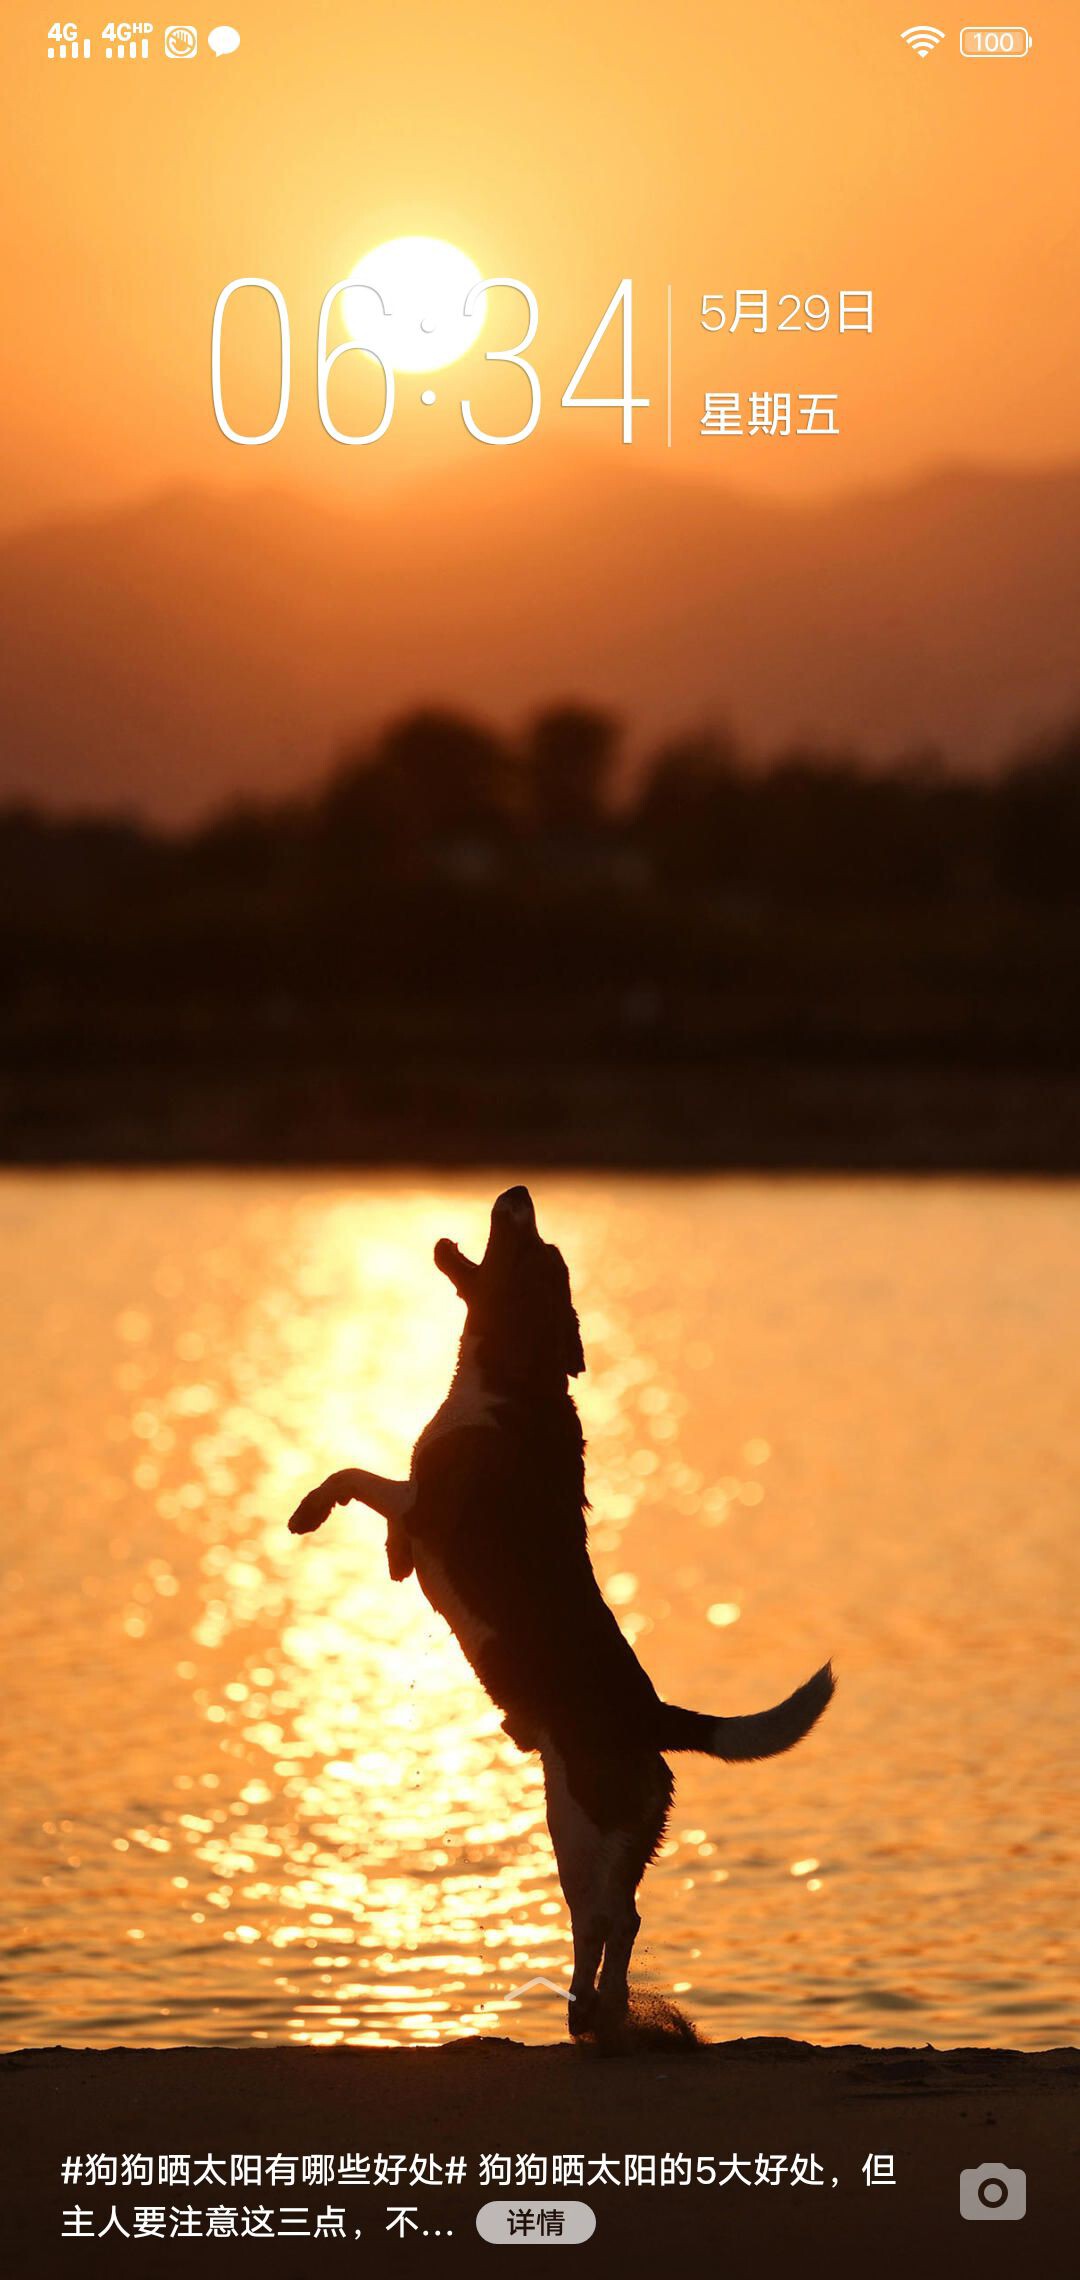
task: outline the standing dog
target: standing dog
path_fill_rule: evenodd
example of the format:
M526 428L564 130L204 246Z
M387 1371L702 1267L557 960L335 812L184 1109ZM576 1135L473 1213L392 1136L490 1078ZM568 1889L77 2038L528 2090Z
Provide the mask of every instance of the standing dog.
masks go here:
M663 1750L695 1750L727 1761L761 1759L787 1750L810 1730L830 1700L834 1681L828 1663L783 1703L753 1716L712 1717L662 1702L599 1591L587 1549L583 1436L567 1382L586 1366L566 1266L558 1250L540 1239L529 1191L519 1185L496 1199L484 1259L475 1265L449 1240L438 1243L434 1260L467 1305L465 1328L449 1396L419 1437L407 1481L392 1481L358 1469L338 1471L304 1498L288 1524L296 1535L314 1531L340 1503L363 1502L387 1519L389 1574L398 1581L415 1572L428 1602L446 1619L520 1749L539 1752L544 1766L548 1823L573 1930L574 1964L569 2007L569 2031L611 2033L627 2014L629 1961L639 1926L636 1889L662 1838L675 1787Z

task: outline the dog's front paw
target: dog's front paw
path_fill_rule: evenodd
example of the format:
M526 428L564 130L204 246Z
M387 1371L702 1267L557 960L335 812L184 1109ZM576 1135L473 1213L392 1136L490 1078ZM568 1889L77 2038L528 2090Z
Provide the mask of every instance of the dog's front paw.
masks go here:
M322 1526L335 1506L335 1499L324 1484L305 1495L288 1522L289 1531L298 1535L313 1532Z
M502 1729L519 1750L527 1754L535 1751L540 1748L541 1738L539 1731L521 1716L508 1714L502 1721Z

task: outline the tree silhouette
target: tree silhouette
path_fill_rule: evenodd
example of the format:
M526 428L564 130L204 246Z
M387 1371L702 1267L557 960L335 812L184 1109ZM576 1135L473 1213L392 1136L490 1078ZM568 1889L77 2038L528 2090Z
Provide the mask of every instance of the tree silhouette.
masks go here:
M633 812L633 839L659 877L675 885L699 887L728 883L746 874L747 862L747 827L751 801L746 777L739 767L735 747L729 739L708 732L663 746L648 771Z
M468 838L497 839L506 833L510 805L508 756L502 742L484 726L440 709L421 710L390 725L372 751L352 751L340 762L317 807L316 831L334 866L351 861L359 870L388 867L399 872L422 871L435 848Z
M525 741L523 756L526 810L531 821L543 834L555 836L597 832L610 818L619 745L619 723L607 713L586 707L566 704L542 712L534 719Z
M997 803L997 870L1007 890L1023 899L1075 903L1080 875L1080 722L1071 722L1058 736L1041 744L1006 775Z

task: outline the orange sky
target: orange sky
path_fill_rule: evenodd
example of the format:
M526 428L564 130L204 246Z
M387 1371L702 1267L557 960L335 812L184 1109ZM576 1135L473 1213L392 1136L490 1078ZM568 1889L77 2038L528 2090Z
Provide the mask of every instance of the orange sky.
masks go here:
M637 388L654 398L631 449L642 461L664 453L664 288L674 287L673 468L750 488L797 491L889 481L941 459L1045 464L1080 453L1075 285L1080 18L1074 0L1030 0L1034 53L1020 63L962 62L956 41L967 12L933 16L949 33L942 51L920 63L897 37L912 12L879 0L666 0L528 0L359 8L345 0L237 0L238 55L168 64L156 30L150 63L105 63L97 18L80 20L98 50L88 64L47 62L45 9L9 11L4 56L12 102L5 299L1 513L9 526L185 482L311 486L343 499L479 450L462 431L456 397L488 389L491 424L516 424L506 378L470 360L441 375L438 407L425 413L404 381L391 433L369 452L345 452L322 435L315 410L314 337L321 293L379 239L416 230L454 239L489 273L514 273L535 286L542 318L534 356L546 388L541 434L518 449L539 454L561 436L586 451L617 449L615 413L561 411L558 399L620 275L636 280ZM218 436L209 404L209 338L214 299L227 279L247 272L275 278L290 304L294 346L293 409L276 445L240 453ZM697 327L700 295L744 285L805 292L874 287L876 334L708 341ZM843 435L838 443L701 440L697 432L704 386L839 389ZM274 346L252 315L247 321L253 351ZM514 341L509 318L480 344Z

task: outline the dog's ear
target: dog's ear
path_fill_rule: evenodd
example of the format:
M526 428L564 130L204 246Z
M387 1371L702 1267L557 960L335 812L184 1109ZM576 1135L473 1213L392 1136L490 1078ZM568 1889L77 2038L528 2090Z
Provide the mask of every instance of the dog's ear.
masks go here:
M463 1254L455 1243L448 1239L440 1239L434 1249L434 1262L437 1268L448 1277L460 1297L467 1302L471 1287L478 1273L478 1267Z
M548 1246L552 1272L552 1282L557 1304L560 1358L568 1376L575 1377L584 1373L586 1367L578 1317L573 1304L568 1270L562 1255L555 1246Z

